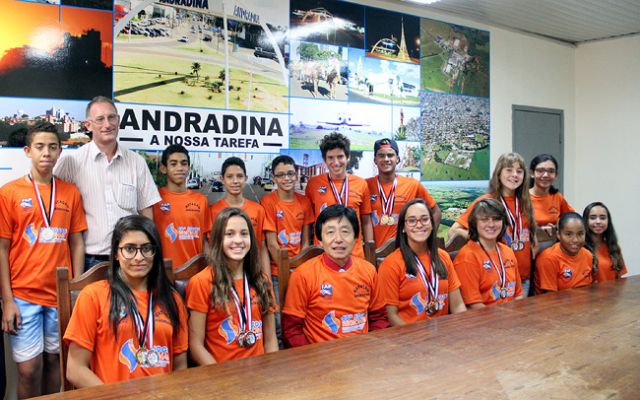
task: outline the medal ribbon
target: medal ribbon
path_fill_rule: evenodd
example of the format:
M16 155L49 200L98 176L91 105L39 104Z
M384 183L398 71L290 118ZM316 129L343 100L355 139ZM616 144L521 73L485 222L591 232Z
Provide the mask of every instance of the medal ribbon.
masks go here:
M388 195L385 194L382 186L378 177L377 181L377 185L379 192L380 197L382 206L382 214L391 216L393 209L395 201L395 192L397 184L397 176L394 180L392 187Z
M154 318L153 311L153 294L149 292L149 298L147 310L147 319L143 322L141 315L136 306L136 309L135 307L134 320L138 337L139 343L140 348L152 349L153 347Z
M490 263L496 271L499 277L500 281L500 286L501 290L506 290L506 274L503 261L501 255L498 244L496 242L496 250L500 264L500 270L495 264L487 251L482 244L478 240L478 243L488 258Z
M245 274L243 274L244 290L244 297L242 302L240 302L239 296L234 286L232 286L232 292L234 304L239 318L240 324L240 332L251 330L252 322L252 318L251 301L249 288L247 279Z
M334 196L335 200L340 204L346 207L348 206L349 184L347 175L345 176L341 190L338 193L336 186L331 178L330 174L327 174L328 180ZM344 202L342 201L344 196Z
M518 198L519 197L515 196L515 207L516 213L515 217L508 207L503 196L500 196L501 201L507 213L510 224L512 231L513 241L520 242L522 229L522 219L520 207Z
M51 182L50 204L49 213L47 214L43 199L39 191L37 183L35 182L30 173L28 175L29 179L32 183L38 202L41 213L43 217L45 227L49 228L55 211L56 189L55 179L53 176Z
M430 264L431 270L430 280L427 280L423 265L417 256L416 257L417 269L425 287L429 295L428 301L437 301L437 297L439 284L439 277L435 271L433 267L433 263Z

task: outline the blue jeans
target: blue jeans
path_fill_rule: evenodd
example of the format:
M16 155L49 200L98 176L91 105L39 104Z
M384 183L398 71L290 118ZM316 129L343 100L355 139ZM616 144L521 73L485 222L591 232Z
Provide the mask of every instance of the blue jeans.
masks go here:
M85 257L84 272L88 271L90 268L99 263L104 261L108 261L109 257L108 255L95 255L85 254Z

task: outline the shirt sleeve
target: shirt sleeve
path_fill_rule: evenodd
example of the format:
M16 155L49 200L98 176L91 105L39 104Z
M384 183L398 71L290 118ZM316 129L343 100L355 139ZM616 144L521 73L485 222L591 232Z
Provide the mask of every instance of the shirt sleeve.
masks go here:
M379 278L374 266L370 264L369 265L372 269L372 276L371 280L372 292L370 303L368 308L369 312L377 310L385 307L385 302L384 302L380 293L380 289ZM386 313L385 316L386 319Z
M547 253L553 250L553 247L544 251L536 260L536 269L539 285L539 290L556 291L558 290L557 273L557 267L553 259L552 254Z
M399 269L396 258L392 256L389 256L383 261L378 270L378 276L379 294L382 302L386 305L398 306L399 304L400 278Z
M77 299L66 331L64 335L64 339L67 343L72 342L88 350L93 353L95 348L96 339L98 327L97 324L100 314L100 305L97 297L96 297L92 287L88 286L80 292ZM110 324L110 321L105 322Z
M468 229L469 225L468 224L468 219L470 215L471 211L475 205L480 199L485 198L482 196L477 198L476 198L460 216L455 221L466 229Z
M439 255L446 268L448 272L448 278L447 276L449 294L450 293L461 287L461 283L455 268L451 259L447 252L443 250L439 250Z
M305 318L307 313L308 301L308 292L306 286L306 280L304 276L302 276L302 270L296 269L291 274L285 300L285 304L282 312L300 318Z
M159 192L150 172L145 160L138 154L134 153L136 159L138 179L137 188L137 210L141 210L151 206L161 201L161 198Z
M189 280L186 290L186 305L188 309L206 314L209 310L211 302L210 295L211 297L211 285L205 280L203 274L199 273Z
M203 202L204 208L204 210L202 218L202 229L204 234L211 232L212 222L211 224L210 208L207 201L206 196Z
M74 176L73 172L74 168L75 160L69 152L61 157L56 163L53 173L57 177L68 182L75 184Z
M186 308L183 301L178 293L174 293L174 297L178 308L180 326L174 341L173 346L173 354L179 354L183 353L188 350L188 316Z
M0 237L11 240L12 236L14 230L13 225L14 224L12 216L15 215L10 210L14 209L11 206L11 200L7 193L6 194L3 187L0 191Z
M461 284L460 289L465 304L484 303L480 289L480 271L481 267L478 261L471 251L463 247L454 260L454 268L459 278Z
M370 192L367 184L363 180L362 189L363 192L362 197L362 202L360 206L360 215L370 215L372 212L370 197Z
M85 214L80 193L74 185L73 190L74 190L73 201L73 209L71 217L70 232L71 234L86 231L88 228Z
M437 204L435 200L430 194L425 186L420 183L418 183L419 185L417 193L417 197L424 199L427 204L430 208L434 208Z
M571 206L569 204L566 200L563 195L560 194L560 215L561 215L568 212L575 212L575 209Z
M263 229L266 233L268 231L273 232L277 231L276 230L276 218L275 214L276 212L273 206L273 203L269 197L270 196L265 196L261 199L260 203L264 209L265 215Z
M315 218L313 210L311 203L308 198L304 197L301 198L301 202L303 209L303 211L305 216L304 225L306 225L311 224L315 222Z

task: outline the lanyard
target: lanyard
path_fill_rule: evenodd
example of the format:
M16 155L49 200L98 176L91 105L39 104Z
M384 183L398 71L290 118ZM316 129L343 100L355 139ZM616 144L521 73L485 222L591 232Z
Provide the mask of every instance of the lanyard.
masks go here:
M243 281L244 295L243 300L244 301L240 302L239 296L234 286L232 286L232 294L234 303L238 316L240 323L240 332L251 330L252 326L252 314L250 293L247 279L245 274L243 274Z
M395 178L391 189L388 195L384 193L383 188L378 177L377 181L377 185L379 192L380 197L382 206L382 215L390 215L392 214L395 201L395 192L397 185L397 177Z
M136 307L134 311L134 319L140 348L153 349L154 318L153 311L153 294L149 292L149 298L147 310L147 319L143 322L140 313Z
M433 267L433 263L430 264L431 268L431 273L430 278L428 281L425 273L423 265L417 256L416 257L417 269L425 287L427 290L429 297L428 301L436 301L437 299L439 283L439 277L435 271Z
M478 240L478 243L488 258L490 263L496 271L499 277L501 290L506 290L506 274L498 243L496 243L496 250L500 264L500 270L495 264L489 254L480 242Z
M518 198L519 197L515 196L515 208L516 212L515 217L508 207L503 196L500 196L501 201L506 211L512 230L513 242L519 243L521 238L522 226L522 219L520 207Z
M348 176L346 174L341 189L339 193L338 191L329 173L327 175L329 183L333 193L334 197L338 204L340 204L346 207L348 206L349 185ZM344 197L344 202L342 201Z
M51 182L52 187L51 188L49 213L47 213L42 197L39 191L38 186L30 173L28 175L29 179L32 183L38 202L41 213L43 217L45 227L48 228L50 227L53 216L55 210L56 190L55 178L52 177Z

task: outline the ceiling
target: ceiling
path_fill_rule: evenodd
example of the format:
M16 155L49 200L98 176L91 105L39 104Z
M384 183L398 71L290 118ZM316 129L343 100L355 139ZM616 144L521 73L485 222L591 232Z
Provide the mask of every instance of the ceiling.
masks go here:
M640 33L640 0L441 0L432 4L417 6L424 8L467 19L476 22L534 34L572 44L579 44L585 42ZM386 0L393 3L417 4L410 0Z

